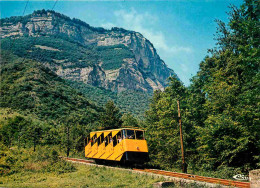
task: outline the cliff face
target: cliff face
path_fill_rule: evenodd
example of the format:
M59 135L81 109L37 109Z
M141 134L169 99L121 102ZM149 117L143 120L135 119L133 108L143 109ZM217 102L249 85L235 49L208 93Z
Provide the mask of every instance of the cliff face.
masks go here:
M32 14L24 17L12 17L1 20L0 36L2 39L13 37L17 38L22 37L38 37L47 36L66 37L73 41L79 43L84 47L92 47L99 48L112 46L111 51L106 51L107 55L105 58L97 58L93 64L83 68L79 66L74 66L73 68L61 66L60 63L55 65L45 61L45 65L51 69L58 75L66 79L79 80L92 85L106 88L114 91L135 90L139 90L147 92L151 92L158 89L163 90L167 83L167 78L175 72L168 68L164 62L159 56L151 43L139 33L118 28L112 28L110 31L102 28L95 28L77 19L71 19L53 11L46 11L36 11ZM43 48L46 50L58 50L51 48L48 44L43 47L34 43L34 47ZM120 56L119 60L115 61L110 60L114 58L108 55L119 58L115 56ZM70 64L75 63L71 60Z

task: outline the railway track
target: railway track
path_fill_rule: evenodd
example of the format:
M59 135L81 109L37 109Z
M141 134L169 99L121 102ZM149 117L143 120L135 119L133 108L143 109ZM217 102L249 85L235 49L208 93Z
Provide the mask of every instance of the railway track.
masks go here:
M159 170L155 169L132 169L135 170L145 172L153 173L156 174L160 174L162 175L175 177L187 179L191 180L200 181L217 184L242 188L248 188L250 187L250 183L248 182L243 182L230 180L215 178L201 176L189 174L172 172L168 171Z
M216 178L207 177L189 174L181 173L174 172L161 170L153 169L137 169L135 168L131 170L142 172L150 173L173 177L186 179L191 180L204 182L218 184L222 185L235 187L242 188L250 188L250 183L248 182L243 182L231 180ZM74 158L62 157L66 160L77 162L86 163L90 163L94 164L94 162L90 160L80 159Z

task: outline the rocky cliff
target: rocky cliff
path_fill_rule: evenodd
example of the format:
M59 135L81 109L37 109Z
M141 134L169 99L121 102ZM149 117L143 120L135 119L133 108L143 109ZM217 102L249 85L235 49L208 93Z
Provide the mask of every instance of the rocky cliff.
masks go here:
M24 17L14 17L1 19L0 36L2 39L11 38L29 38L54 36L58 38L66 39L78 43L83 49L81 53L85 53L85 55L89 56L89 49L93 49L100 53L93 62L82 67L77 65L73 60L63 59L51 59L57 64L46 61L43 63L54 71L58 75L66 79L79 80L92 85L109 89L113 91L136 90L151 92L158 89L163 90L167 83L167 78L175 72L168 68L164 62L159 56L150 41L146 39L143 35L137 32L125 30L120 28L112 28L110 31L103 28L97 28L89 26L88 24L77 19L73 19L53 11L40 10ZM64 50L54 48L48 44L43 45L34 40L31 47L47 51L51 51L57 53L65 53ZM64 63L75 66L64 66ZM84 61L84 59L78 59L78 61ZM64 44L60 43L61 47ZM67 49L66 53L70 52ZM88 50L84 51L86 47Z

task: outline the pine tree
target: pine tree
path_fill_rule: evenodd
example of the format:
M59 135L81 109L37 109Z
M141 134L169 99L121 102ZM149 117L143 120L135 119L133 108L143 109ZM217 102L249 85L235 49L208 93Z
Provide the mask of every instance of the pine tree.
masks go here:
M108 101L106 105L105 106L105 112L101 114L100 119L101 126L105 129L112 129L121 127L122 123L121 116L121 114L119 110L115 105L113 101Z

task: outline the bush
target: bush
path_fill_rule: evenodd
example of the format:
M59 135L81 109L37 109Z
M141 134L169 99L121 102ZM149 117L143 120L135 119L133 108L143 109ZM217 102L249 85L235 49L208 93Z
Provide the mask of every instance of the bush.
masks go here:
M10 149L5 147L1 147L0 152L1 157L0 160L0 175L5 176L3 175L8 175L16 173L21 173L25 171L40 172L51 172L59 174L76 171L76 170L75 166L71 163L59 158L59 154L56 150L49 147L39 147L34 153L32 149L24 149L18 150L18 148L14 148Z

